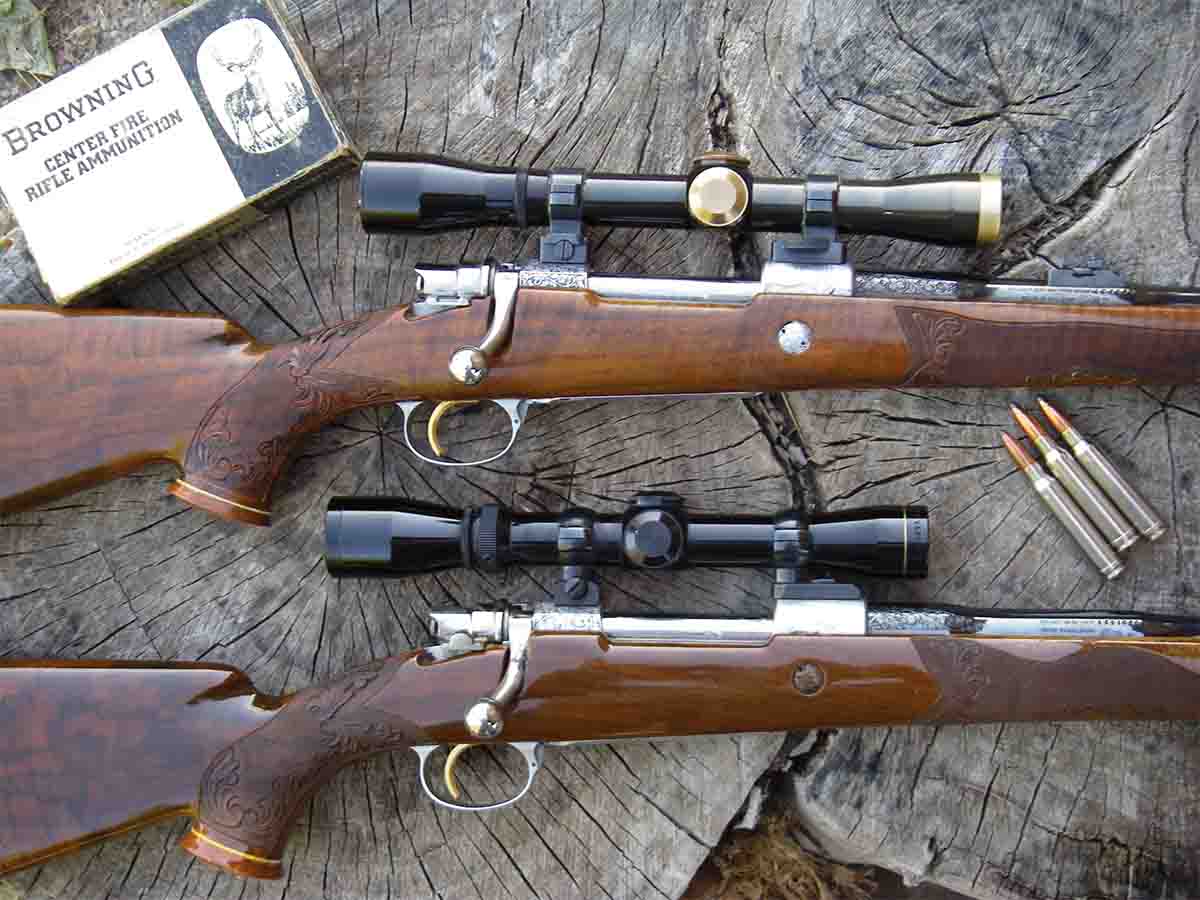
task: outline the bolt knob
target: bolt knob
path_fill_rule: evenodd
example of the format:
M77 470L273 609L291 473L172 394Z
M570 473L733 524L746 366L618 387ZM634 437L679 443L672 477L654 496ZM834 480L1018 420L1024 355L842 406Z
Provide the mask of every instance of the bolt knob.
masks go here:
M452 376L461 383L469 385L476 385L484 379L488 371L486 358L480 349L473 347L464 347L455 351L450 360L449 369Z
M464 719L468 732L474 737L488 739L497 737L503 730L504 725L502 709L490 698L484 698L477 701L469 707L465 715Z

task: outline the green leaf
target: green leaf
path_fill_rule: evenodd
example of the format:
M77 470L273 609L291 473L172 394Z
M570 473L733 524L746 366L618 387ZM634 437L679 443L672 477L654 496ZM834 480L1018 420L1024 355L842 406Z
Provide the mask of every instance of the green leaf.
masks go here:
M56 66L49 46L43 13L29 0L0 0L0 70L13 69L51 78L56 72Z

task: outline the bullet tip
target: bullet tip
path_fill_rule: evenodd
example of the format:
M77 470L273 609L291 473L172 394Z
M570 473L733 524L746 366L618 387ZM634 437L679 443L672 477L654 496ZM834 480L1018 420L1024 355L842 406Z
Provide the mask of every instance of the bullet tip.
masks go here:
M1034 464L1032 459L1020 445L1019 443L1008 434L1002 432L1001 436L1004 444L1010 455L1021 470L1027 469Z
M1044 436L1042 430L1034 420L1015 404L1010 404L1010 410L1013 417L1024 433L1028 436L1031 441L1036 441L1038 437Z
M1043 397L1038 397L1038 401L1039 405L1046 417L1057 430L1064 433L1070 426L1066 419Z

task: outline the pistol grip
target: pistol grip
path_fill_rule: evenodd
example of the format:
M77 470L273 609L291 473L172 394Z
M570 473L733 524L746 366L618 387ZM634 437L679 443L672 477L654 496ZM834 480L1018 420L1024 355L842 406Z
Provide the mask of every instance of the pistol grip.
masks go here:
M270 348L248 347L245 355L254 362L247 372L209 407L192 437L183 462L183 476L170 487L170 492L184 501L224 518L262 526L271 524L270 501L273 488L302 439L331 420L356 408L393 400L395 384L387 379L354 373L349 351L357 340L388 319L387 313L340 323L296 341ZM340 357L347 370L343 371L333 365Z
M200 782L193 824L180 845L198 858L238 875L260 878L279 878L282 873L282 857L292 826L314 792L345 765L375 753L406 748L417 742L420 730L381 697L394 697L411 656L383 659L342 675L336 679L286 698L273 718L257 730L227 746L211 761Z

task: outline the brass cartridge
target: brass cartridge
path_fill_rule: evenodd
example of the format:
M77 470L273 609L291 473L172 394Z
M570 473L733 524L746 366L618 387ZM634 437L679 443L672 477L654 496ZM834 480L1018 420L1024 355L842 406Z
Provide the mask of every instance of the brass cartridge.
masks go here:
M1001 435L1005 446L1017 466L1029 480L1041 500L1105 577L1111 581L1123 571L1124 566L1121 560L1060 485L1044 471L1040 465L1010 436L1005 433Z
M1164 535L1166 528L1164 522L1150 505L1121 475L1105 455L1083 437L1059 411L1043 398L1038 397L1038 402L1046 417L1062 436L1075 458L1137 529L1148 540L1153 541Z
M1009 407L1015 420L1041 454L1050 473L1067 491L1099 531L1118 552L1126 550L1138 541L1138 533L1099 487L1088 475L1082 465L1065 452L1046 433L1037 422L1015 405Z

